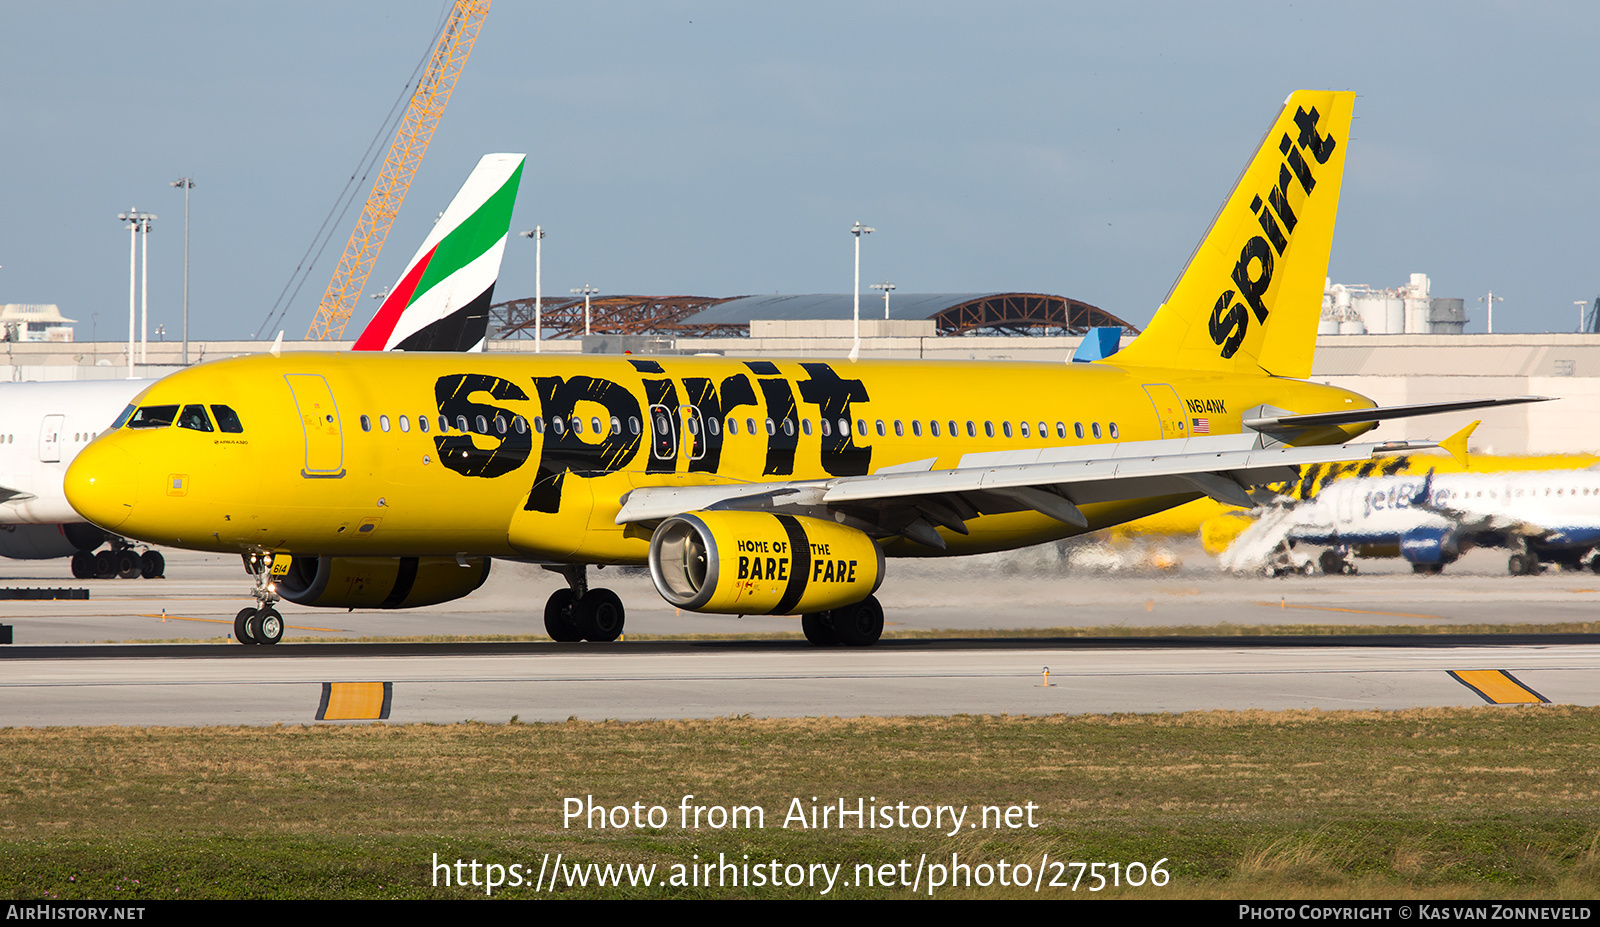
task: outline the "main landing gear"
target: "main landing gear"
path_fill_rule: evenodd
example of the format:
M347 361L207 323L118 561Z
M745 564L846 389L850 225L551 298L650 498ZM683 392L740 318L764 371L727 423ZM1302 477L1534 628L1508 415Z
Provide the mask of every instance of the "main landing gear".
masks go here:
M570 588L556 590L547 601L544 619L546 632L554 640L560 642L575 642L579 641L608 642L617 640L623 632L625 621L625 609L619 597L609 589L588 589L585 565L545 566L566 578Z
M164 556L156 550L146 550L142 554L126 541L119 538L112 538L109 548L94 552L81 550L73 554L71 561L71 570L75 579L141 578L150 579L164 577Z
M271 574L272 554L252 554L244 555L245 570L254 577L255 583L252 593L259 603L258 607L242 609L237 615L234 624L234 637L242 644L276 644L282 639L285 627L281 614L272 606L279 598Z
M881 636L884 622L883 609L875 596L869 596L859 603L825 612L809 613L802 616L802 628L808 641L817 646L841 645L859 647L869 646L877 642Z

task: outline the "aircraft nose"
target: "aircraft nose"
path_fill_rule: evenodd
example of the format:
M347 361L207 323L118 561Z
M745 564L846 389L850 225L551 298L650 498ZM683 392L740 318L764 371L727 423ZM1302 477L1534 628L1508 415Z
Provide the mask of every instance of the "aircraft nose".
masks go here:
M82 450L76 457L66 473L64 487L68 501L79 513L93 523L108 530L115 530L128 519L136 502L138 485L135 461L126 450L98 440Z

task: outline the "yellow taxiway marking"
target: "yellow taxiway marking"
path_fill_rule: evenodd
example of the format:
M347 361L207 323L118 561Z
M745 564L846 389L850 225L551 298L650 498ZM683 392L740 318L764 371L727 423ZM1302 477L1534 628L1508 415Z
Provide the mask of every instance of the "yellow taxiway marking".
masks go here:
M233 625L232 619L211 619L155 614L143 614L138 616L140 617L168 620L188 621L208 623L218 623L228 625ZM352 633L345 629L333 629L305 626L295 626L285 625L286 629L293 630L338 633Z
M339 682L322 684L321 700L315 720L383 720L388 718L392 696L392 682Z
M1426 614L1403 613L1325 606L1262 602L1257 602L1254 604L1265 607L1277 607L1281 608L1315 610L1396 617L1442 620L1450 620L1445 616Z
M1516 679L1508 672L1501 670L1469 670L1465 671L1449 671L1449 675L1476 693L1490 704L1539 704L1548 703L1547 699Z

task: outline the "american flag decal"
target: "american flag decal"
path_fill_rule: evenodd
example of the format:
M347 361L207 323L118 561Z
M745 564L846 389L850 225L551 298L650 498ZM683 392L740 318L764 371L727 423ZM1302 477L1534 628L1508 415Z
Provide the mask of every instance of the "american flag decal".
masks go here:
M1192 418L1193 434L1209 434L1209 418L1202 417Z

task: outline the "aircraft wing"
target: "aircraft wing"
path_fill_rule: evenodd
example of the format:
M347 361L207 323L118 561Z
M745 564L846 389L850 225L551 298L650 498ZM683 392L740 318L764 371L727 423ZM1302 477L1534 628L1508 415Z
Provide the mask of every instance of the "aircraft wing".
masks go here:
M1227 504L1252 507L1248 486L1295 479L1295 467L1317 463L1360 461L1382 454L1438 447L1436 443L1386 442L1305 447L1263 446L1270 440L1255 433L966 455L957 468L934 470L935 458L881 470L873 474L801 481L641 488L628 493L615 520L619 524L656 522L684 512L707 509L778 510L831 517L880 537L902 536L939 550L946 547L934 525L966 535L966 521L979 515L1033 510L1079 528L1089 527L1080 505L1200 492Z

